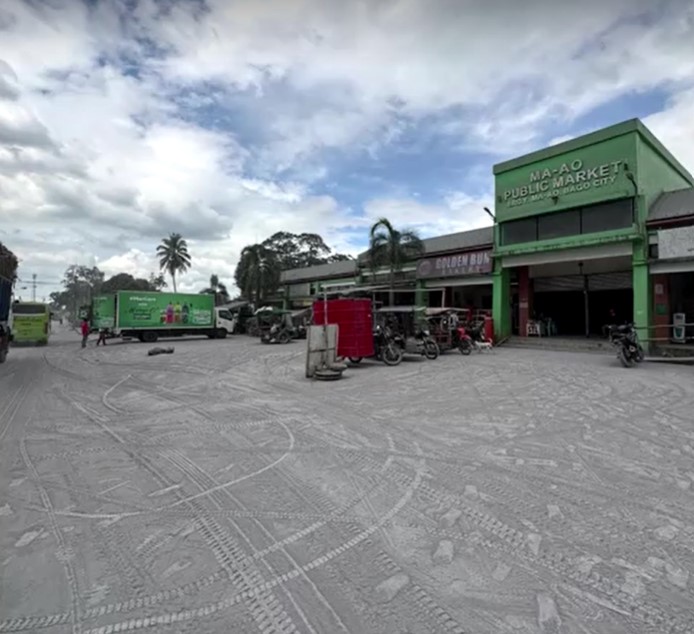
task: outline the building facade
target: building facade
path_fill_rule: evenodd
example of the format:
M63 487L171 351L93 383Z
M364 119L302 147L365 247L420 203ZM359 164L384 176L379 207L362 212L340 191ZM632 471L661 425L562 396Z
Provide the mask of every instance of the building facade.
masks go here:
M554 334L562 336L602 336L607 323L634 321L643 340L672 340L673 332L664 332L674 320L694 321L694 178L639 120L632 120L493 166L495 185L495 226L426 239L424 256L397 272L394 287L396 304L405 305L466 307L492 311L496 339L512 335ZM285 305L294 308L306 306L322 293L369 294L378 301L388 302L389 271L371 271L364 253L354 262L343 262L285 272L282 277Z
M616 321L633 320L643 337L649 339L652 322L652 285L649 268L651 258L650 237L647 225L651 208L664 193L691 188L694 184L692 177L639 120L632 120L494 166L495 179L494 314L496 336L502 338L512 334L515 315L519 335L535 333L537 324L550 324L556 333L564 335L600 335L604 325ZM512 288L514 277L518 284Z
M395 305L442 306L453 306L492 311L493 228L490 227L431 238L423 240L424 250L423 257L402 267L395 275L393 288ZM314 299L324 294L369 295L375 300L385 304L389 301L390 273L388 269L370 270L367 253L362 253L355 261L334 263L283 272L281 279L285 304L288 308L298 308L310 305Z

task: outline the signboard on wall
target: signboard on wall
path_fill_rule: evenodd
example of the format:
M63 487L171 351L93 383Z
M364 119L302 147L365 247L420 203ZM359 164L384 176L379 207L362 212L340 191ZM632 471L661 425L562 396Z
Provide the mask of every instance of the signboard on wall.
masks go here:
M416 274L418 279L446 278L485 274L492 273L492 250L486 250L480 251L464 252L451 255L423 259L418 262Z
M501 222L512 219L620 198L634 196L634 185L629 176L633 174L636 179L636 135L625 135L531 162L514 167L512 161L507 170L503 164L495 169L496 216Z
M658 258L663 259L686 258L694 258L694 226L683 227L658 231Z

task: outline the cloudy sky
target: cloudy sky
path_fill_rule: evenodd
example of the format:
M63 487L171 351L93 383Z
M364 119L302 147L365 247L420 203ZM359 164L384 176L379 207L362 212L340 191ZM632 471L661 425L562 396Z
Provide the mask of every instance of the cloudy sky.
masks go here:
M240 249L279 230L319 232L334 249L357 254L364 246L370 221L384 215L398 225L416 227L425 236L479 227L488 221L481 207L492 206L492 164L547 144L632 117L640 117L689 169L694 171L694 0L525 0L1 0L0 5L0 239L21 257L20 277L39 276L39 297L49 294L70 263L97 265L109 274L123 271L146 276L157 267L152 253L162 237L175 230L188 238L195 268L182 279L181 290L199 290L213 271L230 284Z

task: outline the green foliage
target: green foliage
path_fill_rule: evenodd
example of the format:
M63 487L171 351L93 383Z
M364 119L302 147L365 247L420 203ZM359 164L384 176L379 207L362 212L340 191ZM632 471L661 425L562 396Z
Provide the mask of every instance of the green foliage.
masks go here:
M191 265L191 257L189 253L186 240L178 233L171 233L166 239L165 237L157 248L157 253L161 270L168 272L171 276L173 285L173 291L176 292L176 275L181 274L188 270Z
M157 291L161 289L151 282L152 279L156 280L153 275L149 280L142 278L135 278L131 275L126 273L119 273L105 281L101 286L100 293L114 293L118 291Z
M387 218L381 218L371 227L368 257L371 268L374 272L381 267L388 267L390 274L390 286L389 301L390 305L394 305L394 284L395 272L400 271L405 263L415 259L424 254L424 244L415 230L396 230Z
M244 247L235 272L235 281L243 297L250 301L254 301L258 307L265 298L277 289L280 279L281 265L276 253L264 244L255 244Z
M277 290L280 282L280 273L286 270L309 267L332 262L353 260L351 256L332 252L320 235L311 233L296 234L280 230L259 244L249 245L243 249L234 277L243 298L251 301L255 301L257 305Z
M324 264L330 262L352 260L350 256L342 254L333 254L320 235L309 233L296 234L282 231L274 234L260 244L274 253L281 270L287 270Z
M202 294L215 294L215 305L218 306L229 302L229 295L226 286L220 282L219 277L214 273L210 278L210 283L208 287L199 292Z

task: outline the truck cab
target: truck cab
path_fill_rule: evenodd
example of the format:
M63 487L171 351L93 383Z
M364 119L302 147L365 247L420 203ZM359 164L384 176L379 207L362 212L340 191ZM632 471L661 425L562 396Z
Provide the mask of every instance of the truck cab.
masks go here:
M216 324L215 325L216 329L215 338L224 338L229 334L234 334L236 327L236 316L231 313L226 307L215 307Z

